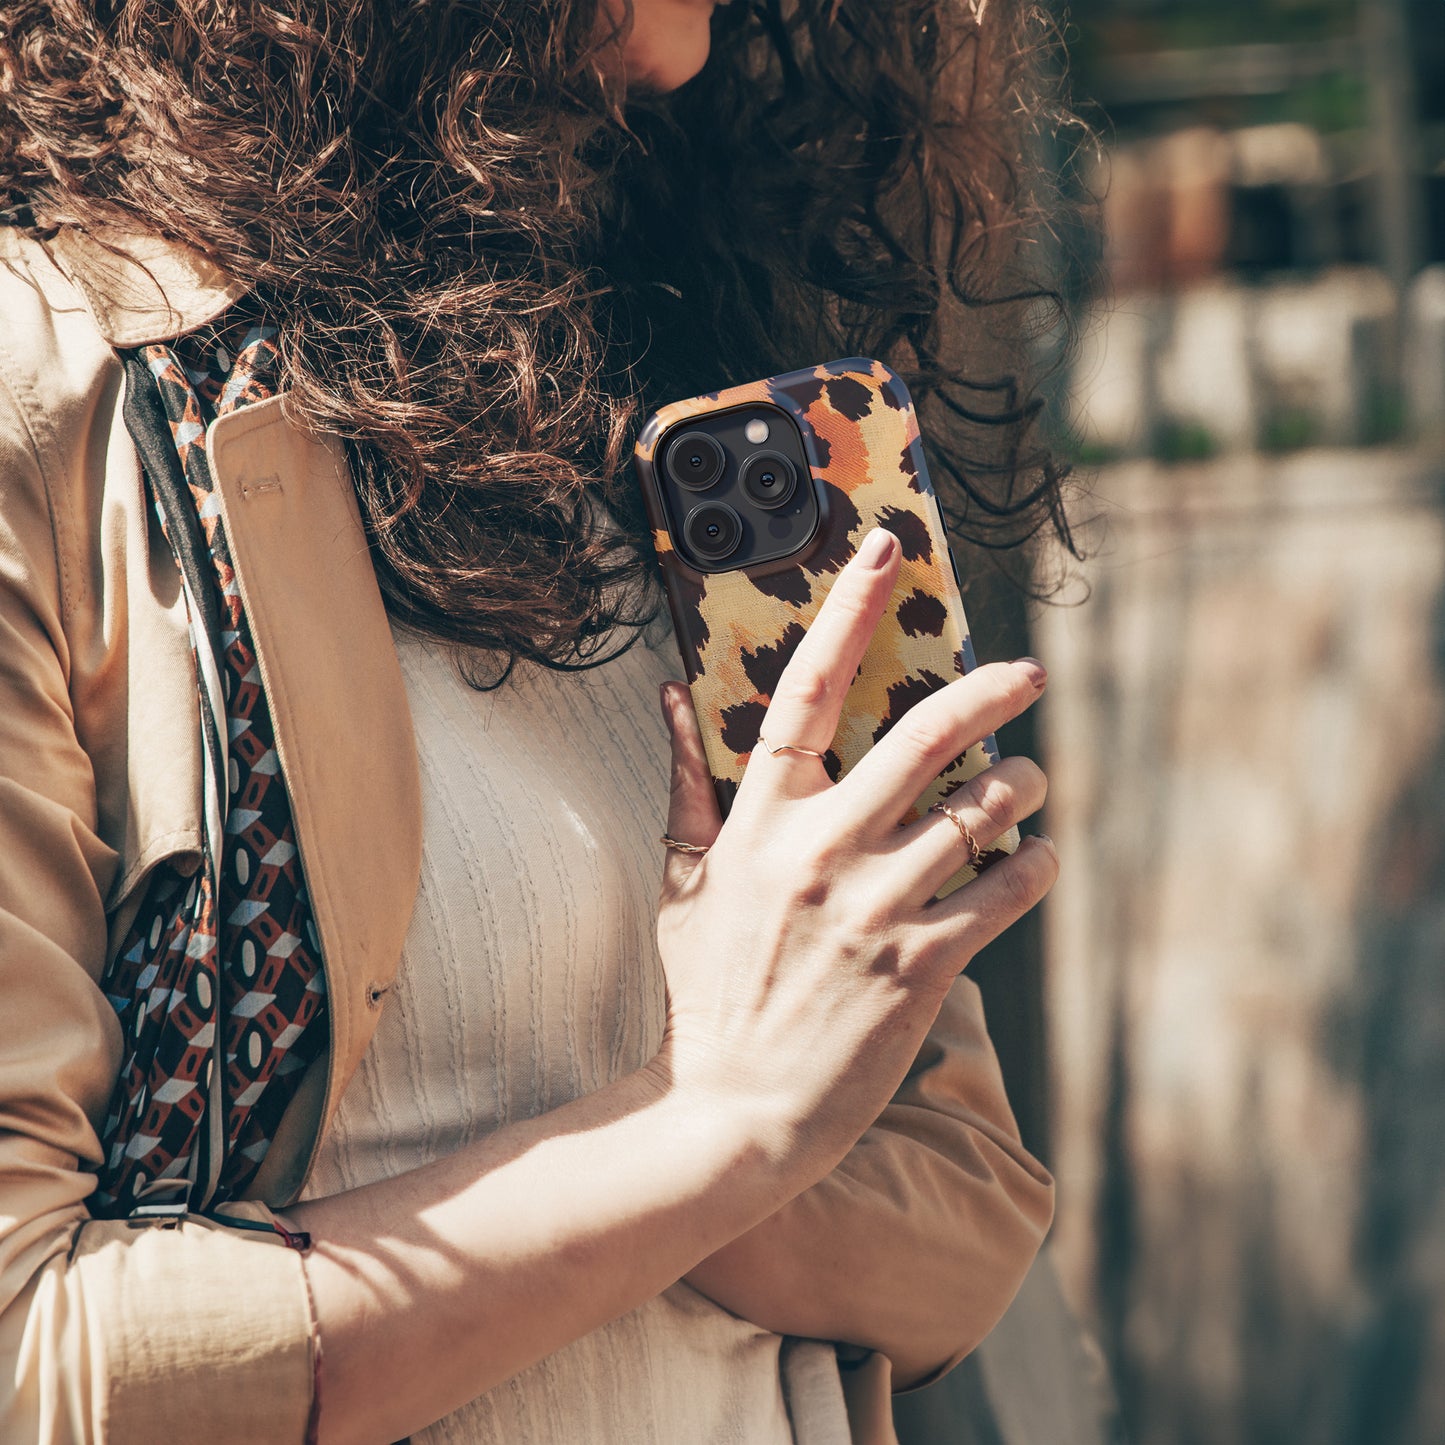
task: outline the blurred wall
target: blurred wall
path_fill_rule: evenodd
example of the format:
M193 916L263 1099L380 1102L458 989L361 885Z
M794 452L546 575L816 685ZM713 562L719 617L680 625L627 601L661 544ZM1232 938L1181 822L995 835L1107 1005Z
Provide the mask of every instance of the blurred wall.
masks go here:
M1339 452L1163 468L1145 461L1109 470L1098 481L1109 530L1088 570L1089 601L1044 616L1038 641L1052 678L1045 716L1051 827L1067 865L1048 912L1048 1006L1054 1068L1053 1150L1061 1203L1053 1242L1069 1294L1098 1325L1135 1444L1432 1445L1445 1438L1445 1132L1439 1118L1445 1095L1445 777L1441 771L1445 470L1412 455Z

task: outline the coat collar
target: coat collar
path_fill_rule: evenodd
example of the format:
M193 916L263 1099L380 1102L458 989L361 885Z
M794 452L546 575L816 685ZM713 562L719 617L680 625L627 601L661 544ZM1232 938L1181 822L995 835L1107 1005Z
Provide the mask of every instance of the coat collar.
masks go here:
M104 339L113 347L126 348L169 340L210 322L250 289L196 250L159 235L108 228L92 233L65 226L46 244L52 259L82 294Z

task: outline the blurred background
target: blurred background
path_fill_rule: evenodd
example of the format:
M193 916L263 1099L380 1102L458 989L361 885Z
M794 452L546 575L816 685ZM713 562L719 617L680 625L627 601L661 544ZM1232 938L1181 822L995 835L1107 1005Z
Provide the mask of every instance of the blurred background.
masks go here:
M1080 193L1100 197L1075 281L1085 329L1053 401L1089 492L1077 506L1090 556L1056 604L974 625L995 656L1033 650L1052 672L1035 728L1004 743L1041 751L1053 783L1046 821L1067 865L1037 934L1012 938L979 972L1025 1134L1059 1179L1051 1270L953 1383L899 1401L903 1440L994 1445L1441 1445L1445 1440L1445 381L1445 0L1077 0L1058 14L1069 46L1073 95L1099 137L1078 159ZM1090 1336L1070 1338L1051 1299L1055 1280Z

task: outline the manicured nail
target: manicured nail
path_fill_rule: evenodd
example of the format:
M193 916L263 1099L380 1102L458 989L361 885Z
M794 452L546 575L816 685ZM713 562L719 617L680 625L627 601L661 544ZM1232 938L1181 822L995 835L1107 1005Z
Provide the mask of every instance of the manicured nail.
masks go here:
M1022 657L1014 660L1013 665L1024 671L1036 689L1042 689L1047 681L1047 671L1041 662L1031 657Z
M876 527L867 537L857 553L861 566L876 569L881 568L891 557L895 543L894 535L884 527Z

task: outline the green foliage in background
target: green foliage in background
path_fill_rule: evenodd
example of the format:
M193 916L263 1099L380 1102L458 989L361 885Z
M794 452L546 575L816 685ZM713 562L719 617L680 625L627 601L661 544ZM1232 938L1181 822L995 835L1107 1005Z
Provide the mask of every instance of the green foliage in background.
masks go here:
M1342 69L1302 78L1296 85L1274 94L1198 96L1187 106L1188 119L1228 127L1299 121L1327 134L1361 129L1367 123L1366 86L1353 65L1360 17L1356 0L1166 0L1073 0L1063 12L1076 94L1111 109L1111 70L1147 63L1147 57L1162 52L1185 52L1237 46L1316 46L1343 43L1346 60ZM1127 113L1116 117L1124 130L1132 129Z
M1074 0L1068 7L1069 20L1089 37L1089 43L1113 53L1147 53L1163 49L1184 49L1212 46L1269 43L1298 43L1354 36L1357 23L1356 0Z

